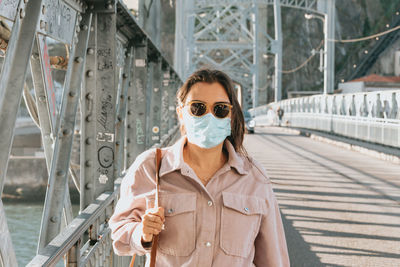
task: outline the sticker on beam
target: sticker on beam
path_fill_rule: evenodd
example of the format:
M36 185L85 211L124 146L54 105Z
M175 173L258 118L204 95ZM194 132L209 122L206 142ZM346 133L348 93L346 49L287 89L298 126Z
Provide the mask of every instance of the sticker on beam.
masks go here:
M113 143L114 141L114 134L112 133L106 133L98 132L97 135L96 140L100 142L108 142Z
M106 184L108 180L108 177L106 175L102 174L101 174L98 179L99 179L100 184Z
M136 59L135 62L135 66L138 67L144 67L146 66L146 62L145 59Z

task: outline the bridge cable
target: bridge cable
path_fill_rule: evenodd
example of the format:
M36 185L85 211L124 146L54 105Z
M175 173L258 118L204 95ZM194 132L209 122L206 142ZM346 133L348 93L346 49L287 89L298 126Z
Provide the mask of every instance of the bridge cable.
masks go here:
M313 54L308 58L301 64L295 68L290 70L281 70L281 73L287 74L295 72L299 70L308 64L308 62L318 53L314 53L316 54ZM315 48L315 50L319 50L322 46L323 42L324 43L323 39L320 44Z
M376 38L389 33L397 30L400 29L400 25L393 28L380 33L375 34L370 36L353 39L341 40L332 39L328 39L328 41L335 42L347 43L363 41Z

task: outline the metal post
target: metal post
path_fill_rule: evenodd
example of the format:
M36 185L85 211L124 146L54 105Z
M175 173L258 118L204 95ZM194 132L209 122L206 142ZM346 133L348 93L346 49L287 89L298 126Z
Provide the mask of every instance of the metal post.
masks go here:
M176 93L178 89L179 85L178 80L179 79L176 73L175 72L171 72L170 77L169 94L169 99L168 118L169 118L168 123L168 128L171 129L177 124L176 104Z
M335 44L333 40L335 39L335 0L326 0L326 12L324 22L324 42L325 46L324 47L325 51L324 58L325 65L324 72L324 94L332 94L334 91L334 78L335 68L334 64Z
M260 50L259 46L260 44L259 39L260 35L259 33L260 29L259 24L259 3L256 1L254 1L253 8L254 10L252 22L253 26L253 33L254 37L253 48L253 62L252 69L253 67L252 74L252 108L256 108L258 105L258 99L259 79L259 70L258 66L260 63Z
M58 120L56 104L54 83L52 78L49 54L46 36L37 33L35 44L33 50L33 56L31 60L31 67L36 69L32 69L32 77L34 81L36 96L36 100L38 111L40 125L48 173L48 177L50 177L51 169L51 164L53 153L53 146L55 137L57 132L56 128L56 124ZM65 196L63 218L64 216L61 227L63 227L71 221L73 216L68 184L66 182L65 189ZM72 34L70 41L72 41Z
M171 74L170 69L167 62L163 60L162 63L162 80L161 95L162 93L161 100L161 118L160 135L162 140L168 133L170 128L169 127L169 101L171 93L172 93L170 89L171 85Z
M102 193L106 191L113 191L114 184L115 132L116 96L115 80L117 64L116 59L116 14L112 12L113 6L105 10L103 5L99 5L94 14L93 24L87 52L88 54L88 60L86 66L86 86L85 91L82 95L82 139L81 176L81 211L91 203Z
M161 0L154 0L150 1L140 0L139 3L139 21L141 26L151 39L158 49L160 47L161 39L161 15L160 17L161 9Z
M29 60L32 50L36 30L41 12L42 1L20 1L17 9L13 9L16 11L14 23L12 28L7 50L0 76L0 147L2 148L0 152L0 197L1 197L7 171L8 161L13 141L13 135L15 123L25 81ZM0 200L0 236L0 252L3 262L8 266L16 266L16 259L4 214L2 201Z
M184 14L192 14L190 15L185 15L185 19L186 19L184 26L186 27L186 48L179 53L185 53L184 57L185 59L185 69L184 67L185 72L183 77L187 77L193 73L196 69L196 67L193 63L194 52L195 46L195 38L194 33L195 33L194 29L195 25L194 8L194 0L190 0L188 1L184 1Z
M38 117L40 125L41 134L48 172L50 174L51 160L53 152L52 147L53 142L52 138L52 134L51 121L49 115L49 101L46 96L44 78L41 70L43 65L41 63L38 45L39 39L34 44L31 61L31 70L32 76L36 99L36 104L38 111Z
M127 153L126 157L127 161L127 166L130 166L138 155L143 152L146 148L146 105L147 68L147 40L144 39L135 43L134 50L133 79L132 77L133 84L128 93L130 98L128 103L129 109L128 108L127 129Z
M275 85L275 102L281 101L282 97L282 43L282 34L281 15L281 11L280 0L274 0L274 10L275 32L276 51L275 56L275 81L274 79Z
M184 51L183 46L184 40L182 34L182 30L184 14L182 8L183 4L183 0L176 0L176 12L175 19L176 17L175 30L175 36L174 63L174 67L177 72L181 75L183 76L184 60L184 55L182 55L182 51Z
M148 84L148 92L150 96L148 99L150 105L148 106L150 107L148 115L149 122L148 127L149 138L147 142L149 148L155 144L160 142L161 110L161 88L162 84L161 65L161 55L157 53L152 53L150 57L149 63L150 67L150 80Z
M118 108L116 127L116 155L115 172L114 176L119 177L124 167L123 160L124 153L125 127L125 123L127 100L128 89L131 85L131 80L133 53L133 47L130 46L127 50L122 77L123 78L122 85L122 91L120 95L120 100Z
M21 1L12 29L10 38L1 73L0 80L0 147L2 148L0 151L0 196L2 194L9 156L13 140L13 134L15 123L24 85L30 57L32 50L36 29L41 12L41 1L30 1L27 3Z
M66 188L70 159L76 115L82 79L82 75L85 63L85 56L91 20L90 14L87 14L82 22L82 28L78 24L75 29L79 28L78 43L74 40L71 47L70 56L66 75L60 112L59 127L57 127L56 138L54 145L54 149L45 202L38 246L39 253L59 232L61 224L61 215L65 200Z
M267 104L268 98L267 74L268 70L267 64L266 60L265 55L267 55L267 46L270 42L267 37L268 13L268 9L266 4L259 4L258 17L258 23L259 31L255 34L260 35L256 38L258 38L259 45L258 46L260 50L259 53L258 63L256 67L258 68L258 105L263 105Z

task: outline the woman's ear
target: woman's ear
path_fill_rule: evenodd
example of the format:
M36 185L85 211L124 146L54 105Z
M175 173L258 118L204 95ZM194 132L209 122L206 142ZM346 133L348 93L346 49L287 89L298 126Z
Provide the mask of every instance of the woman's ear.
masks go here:
M176 107L177 116L180 122L181 120L182 122L183 117L182 112L182 108L183 107L180 106Z

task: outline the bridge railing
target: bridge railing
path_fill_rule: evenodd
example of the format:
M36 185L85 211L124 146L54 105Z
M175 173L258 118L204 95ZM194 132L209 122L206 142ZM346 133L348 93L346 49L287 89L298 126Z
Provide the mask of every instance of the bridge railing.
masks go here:
M167 145L178 131L175 104L176 91L182 83L180 78L166 58L143 30L127 7L120 1L42 0L34 1L10 0L0 2L0 18L5 22L0 25L0 48L5 55L0 76L0 158L0 195L3 188L19 103L22 96L32 118L40 128L47 169L49 175L38 244L38 255L27 265L32 266L51 266L61 260L68 266L102 266L112 264L116 266L127 266L126 259L114 255L111 246L110 231L107 224L117 200L120 180L137 155L150 147ZM7 266L17 266L5 220L0 220L0 261ZM80 196L80 213L73 219L68 183L72 179ZM4 214L3 205L0 205L0 215Z
M250 111L255 118L256 124L260 126L276 123L277 119L276 111L278 107L284 109L284 115L282 119L282 124L289 127L307 128L340 135L374 143L396 147L400 147L400 90L393 91L382 91L362 93L327 95L317 95L290 99L255 108Z

